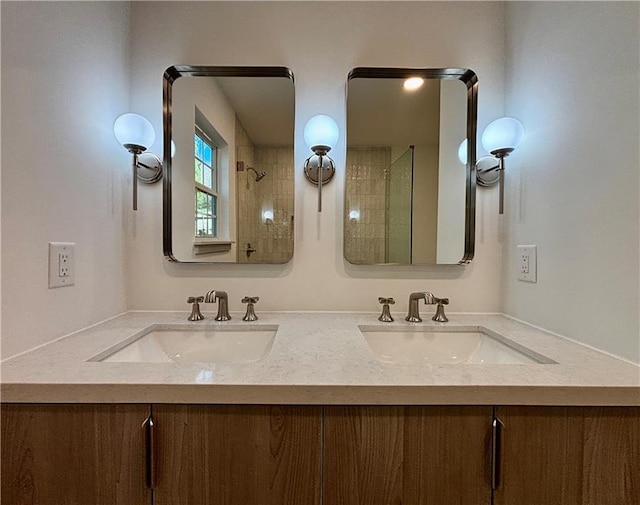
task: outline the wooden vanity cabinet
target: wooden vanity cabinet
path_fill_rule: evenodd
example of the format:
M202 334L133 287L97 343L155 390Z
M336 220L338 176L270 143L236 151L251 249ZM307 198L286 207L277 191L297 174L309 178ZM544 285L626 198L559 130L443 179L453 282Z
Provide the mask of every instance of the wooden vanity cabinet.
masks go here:
M145 445L144 430L141 424L149 414L149 405L80 405L2 404L0 408L2 465L1 472L1 503L8 505L126 505L151 503L151 492L145 487Z
M437 407L406 407L372 406L368 407L325 407L324 478L324 505L384 505L388 504L425 505L459 504L487 505L491 504L491 489L489 484L492 407L459 407L455 406Z
M220 406L198 405L154 405L156 470L157 476L154 488L154 505L321 505L322 448L322 407L292 406Z
M499 482L494 494L494 505L640 505L640 407L496 407L496 416L502 423L499 439Z
M2 448L1 503L20 505L112 505L147 504L162 505L398 505L471 505L640 505L640 407L615 407L354 406L85 405L2 404L1 409ZM497 432L496 460L492 459L494 410L501 427ZM146 420L150 413L155 425L152 430ZM492 475L498 478L492 491Z

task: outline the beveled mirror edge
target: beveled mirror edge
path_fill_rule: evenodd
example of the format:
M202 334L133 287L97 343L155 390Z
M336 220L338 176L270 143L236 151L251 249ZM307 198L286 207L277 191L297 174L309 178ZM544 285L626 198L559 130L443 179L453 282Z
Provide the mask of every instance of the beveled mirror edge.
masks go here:
M273 66L202 66L176 65L166 68L163 77L163 254L168 261L176 263L210 265L231 264L240 264L236 262L231 263L195 261L181 261L173 255L172 236L172 208L171 179L172 103L172 85L179 77L277 77L290 79L292 83L295 83L293 71L287 67ZM243 265L253 264L264 265L286 264L292 260L295 249L295 240L292 246L292 254L288 261L268 263L239 263Z
M344 254L344 246L346 229L343 222L343 259L353 265L376 266L397 266L462 265L470 263L474 256L475 250L476 185L476 173L475 169L477 134L477 99L478 79L476 73L469 69L461 68L404 68L382 67L356 67L350 71L347 77L347 82L355 78L378 78L383 79L396 78L421 77L426 79L459 80L463 82L467 89L467 146L465 222L464 250L462 258L456 263L408 263L404 264L394 263L352 263ZM343 208L346 209L346 191L345 191ZM348 96L348 84L346 94Z

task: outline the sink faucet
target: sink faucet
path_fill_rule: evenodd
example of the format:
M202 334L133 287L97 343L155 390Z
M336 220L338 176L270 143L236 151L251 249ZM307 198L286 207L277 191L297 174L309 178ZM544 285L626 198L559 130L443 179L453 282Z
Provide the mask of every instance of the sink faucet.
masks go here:
M215 318L216 321L227 321L231 319L228 310L228 297L226 292L217 290L212 290L207 292L204 299L204 303L214 303L218 300L218 310L217 314Z
M427 305L437 304L438 306L435 314L432 319L432 320L440 322L447 322L448 320L444 312L444 305L449 304L449 300L446 298L440 298L436 297L430 292L416 292L409 295L409 312L405 319L406 321L413 322L421 322L422 320L419 314L419 302L422 298Z

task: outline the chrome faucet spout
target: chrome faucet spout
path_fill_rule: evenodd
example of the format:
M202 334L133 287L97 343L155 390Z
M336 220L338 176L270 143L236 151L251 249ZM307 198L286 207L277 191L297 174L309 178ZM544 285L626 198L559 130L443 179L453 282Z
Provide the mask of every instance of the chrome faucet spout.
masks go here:
M217 290L212 290L207 292L204 298L204 303L214 303L218 300L218 310L217 314L215 318L216 321L226 321L231 319L228 310L228 296L226 292Z
M432 305L437 305L436 313L431 319L438 322L447 322L448 320L444 312L444 306L449 304L449 298L438 298L430 292L416 292L409 295L409 311L405 320L411 322L421 322L422 320L419 314L419 301L424 300L425 304Z
M419 301L424 300L425 304L434 304L434 295L430 292L415 292L410 294L409 299L409 309L408 314L405 318L406 321L413 322L422 322L422 319L419 314Z

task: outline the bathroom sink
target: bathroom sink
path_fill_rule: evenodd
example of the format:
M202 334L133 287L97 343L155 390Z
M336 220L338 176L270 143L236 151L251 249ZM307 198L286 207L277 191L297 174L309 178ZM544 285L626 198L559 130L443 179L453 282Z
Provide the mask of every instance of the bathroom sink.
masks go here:
M278 327L277 325L247 325L241 324L210 327L204 328L191 325L154 325L96 356L90 361L113 362L152 362L195 363L243 363L257 361L265 357L271 349Z
M391 328L379 326L358 326L369 347L380 362L391 364L413 365L434 364L530 364L553 363L553 361L486 329L477 327L415 328L399 327Z

